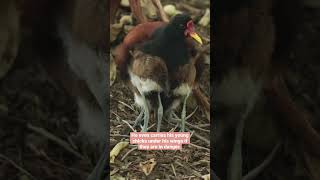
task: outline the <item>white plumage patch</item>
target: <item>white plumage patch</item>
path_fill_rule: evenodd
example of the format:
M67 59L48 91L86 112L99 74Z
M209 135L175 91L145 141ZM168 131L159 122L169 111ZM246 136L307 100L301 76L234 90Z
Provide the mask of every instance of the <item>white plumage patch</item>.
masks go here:
M243 105L248 103L248 102L254 94L258 94L260 92L262 84L261 81L256 81L251 78L251 75L240 70L233 70L226 76L222 82L222 83L217 86L214 86L215 90L216 88L215 94L215 98L216 102L220 102L230 106L237 105Z
M163 91L163 88L156 82L150 79L147 79L141 78L130 71L129 70L129 74L131 79L132 84L137 88L140 93L147 93L151 91L155 91L159 92Z
M177 96L185 96L189 94L190 94L192 89L191 88L187 83L184 83L182 84L173 90L173 94Z
M139 95L135 93L134 94L134 98L135 102L138 106L143 107L143 98Z

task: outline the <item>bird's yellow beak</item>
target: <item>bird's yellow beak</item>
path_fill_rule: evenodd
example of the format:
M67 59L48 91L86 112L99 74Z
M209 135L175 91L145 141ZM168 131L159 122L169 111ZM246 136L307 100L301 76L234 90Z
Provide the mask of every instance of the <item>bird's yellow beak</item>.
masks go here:
M202 45L203 43L200 37L197 33L193 32L190 32L189 35L191 37L200 44Z

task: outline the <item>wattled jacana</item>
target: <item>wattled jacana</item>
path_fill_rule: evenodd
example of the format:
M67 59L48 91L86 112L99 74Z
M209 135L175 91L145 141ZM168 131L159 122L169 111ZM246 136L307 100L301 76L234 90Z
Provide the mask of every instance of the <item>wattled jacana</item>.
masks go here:
M196 69L193 62L191 62L189 49L190 45L187 38L191 37L201 44L202 44L201 38L195 33L193 22L190 16L183 14L178 14L169 23L159 22L150 22L141 24L132 29L125 38L123 43L117 48L115 60L122 73L128 73L130 80L130 85L134 91L135 101L143 110L136 120L136 125L142 118L142 114L144 114L144 125L141 131L147 131L148 126L150 109L154 109L157 105L158 121L157 131L160 131L161 125L162 114L164 108L168 115L181 103L181 99L184 99L182 115L182 123L181 130L184 131L184 124L186 100L191 92L196 73ZM128 48L132 49L133 58L128 62L125 59L129 56L126 52Z

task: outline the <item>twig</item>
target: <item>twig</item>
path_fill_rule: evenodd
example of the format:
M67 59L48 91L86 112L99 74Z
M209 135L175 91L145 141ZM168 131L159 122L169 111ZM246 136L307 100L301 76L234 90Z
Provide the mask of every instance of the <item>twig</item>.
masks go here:
M152 1L157 8L158 8L160 16L162 20L162 21L167 22L169 22L169 19L163 9L163 7L160 1L161 0L152 0Z
M200 173L192 169L188 164L184 163L183 164L178 161L175 161L175 163L182 167L185 167L183 168L187 169L188 172L193 172L191 173L198 177L201 178L202 176Z
M125 135L115 134L110 134L110 137L122 137L129 138L130 136L129 135Z
M121 118L121 117L113 111L111 111L111 113L118 117L120 120Z
M197 110L198 108L198 106L197 106L192 113L188 115L185 119L187 120L192 117ZM178 119L179 119L177 115L173 112L173 115Z
M42 128L36 127L30 124L27 124L27 127L28 129L33 131L44 136L45 137L55 142L59 145L64 148L68 151L73 154L77 157L81 159L85 159L81 154L77 152L66 142L58 137L55 136L46 130Z
M168 132L173 132L178 128L179 124L176 124L174 128L173 128ZM171 124L170 122L169 124ZM173 124L172 123L172 125L173 125Z
M123 105L127 107L131 110L135 112L135 109L133 108L129 105L122 101L118 100L115 100L118 102Z
M206 144L210 145L210 140L208 140L208 139L201 136L194 131L192 131L188 128L186 128L187 131L192 132L191 137L190 135L190 139L193 135L200 140L204 141ZM167 122L168 123L172 125L172 123L168 122L168 120L166 120Z
M205 147L199 146L192 143L191 143L188 145L195 147L199 149L204 149L202 150L210 151L210 149Z
M196 131L191 131L190 140L191 138L195 132Z
M30 144L29 147L32 150L37 154L40 154L42 156L50 163L61 168L66 169L72 172L76 173L80 175L84 175L84 172L78 170L73 168L70 168L53 160L49 157L48 156L45 152L41 150L42 151L37 150L35 146L32 144Z
M133 132L137 132L136 131L127 121L123 120L121 120L125 123L126 123Z
M172 163L170 164L173 171L174 176L176 177L177 176L175 168L173 164Z
M194 136L200 140L204 141L206 144L210 145L210 140L209 140L206 138L201 136L195 132L194 131ZM186 128L189 132L191 130L187 128Z
M182 9L188 11L192 14L194 14L198 15L202 13L202 10L199 9L184 3L179 3L178 5L177 3L177 8Z
M28 176L32 179L35 180L39 180L36 178L30 173L29 172L18 165L12 160L5 156L6 155L0 154L0 158L1 158L7 161L13 166L20 171Z
M122 161L132 152L137 149L139 148L137 147L135 147L131 149L121 158L121 162Z
M320 158L320 136L318 132L314 129L310 123L314 117L303 108L299 107L294 101L291 96L284 80L280 75L275 76L267 86L265 92L268 97L273 104L276 111L280 113L282 117L280 122L284 125L299 138L304 145L308 147L307 150L314 155Z
M197 126L201 128L209 127L212 125L210 124L201 124Z
M199 127L191 124L187 122L186 121L186 125L191 127L195 129L197 129L201 131L208 132L210 132L210 130L207 130ZM176 122L181 122L181 119L173 118L171 119Z

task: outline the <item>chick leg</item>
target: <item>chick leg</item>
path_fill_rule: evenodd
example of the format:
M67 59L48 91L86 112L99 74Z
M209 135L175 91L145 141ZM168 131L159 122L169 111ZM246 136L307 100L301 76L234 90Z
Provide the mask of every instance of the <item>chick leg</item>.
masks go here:
M242 157L242 141L244 126L245 119L243 118L241 118L236 128L236 133L235 140L231 157L229 161L228 174L228 180L241 180L242 178L242 168L243 164Z
M160 92L158 92L158 107L157 116L158 120L157 118L158 122L157 127L157 132L160 132L161 124L163 116L163 108L160 95Z
M144 113L144 124L141 131L143 132L147 132L148 128L148 125L150 116L150 112L145 96L143 93L141 93L143 101L143 103L144 107L143 105Z
M181 115L181 132L184 132L185 130L186 113L186 103L188 98L190 94L189 92L184 99L182 110Z
M236 129L234 144L233 149L229 163L227 178L229 180L241 180L242 178L243 159L242 158L242 140L244 133L245 121L254 107L258 93L254 94L252 94L251 98L248 103L246 108L243 114L242 114Z

